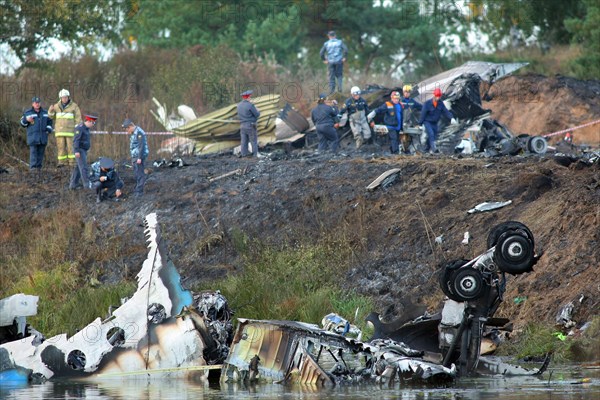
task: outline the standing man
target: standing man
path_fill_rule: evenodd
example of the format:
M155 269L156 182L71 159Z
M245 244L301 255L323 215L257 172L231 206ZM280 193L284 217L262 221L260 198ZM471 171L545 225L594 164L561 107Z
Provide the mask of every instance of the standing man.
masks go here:
M86 189L90 187L89 182L87 162L87 153L91 146L91 139L90 130L95 124L98 117L90 115L84 115L84 122L75 127L75 134L73 142L75 160L77 164L74 168L70 180L69 189L72 190L82 187Z
M335 31L328 31L328 39L324 44L320 51L320 56L324 63L328 65L330 95L335 92L336 82L336 78L338 83L338 91L342 93L343 66L347 56L348 50L345 44L339 39L337 39Z
M454 115L449 111L441 100L442 92L440 88L436 88L433 93L433 98L425 102L422 109L421 116L418 123L420 125L424 125L427 135L427 142L425 150L431 153L438 153L435 142L437 140L438 130L438 124L442 114L455 123Z
M66 88L59 91L59 102L50 106L48 115L55 121L55 135L57 143L58 159L58 166L70 165L75 166L75 159L73 147L74 128L82 122L81 112L78 105L71 100L69 91Z
M416 114L415 115L415 110L419 111L422 110L422 104L411 98L412 86L407 84L402 87L403 95L400 101L404 111L403 118L403 122L406 127L411 127L417 125L418 118ZM400 135L400 140L402 144L404 154L411 154L410 150L411 138L409 134L407 134L405 129L403 134Z
M130 135L130 151L136 183L133 193L135 197L141 197L143 194L146 178L145 171L145 160L149 153L147 142L146 133L141 128L137 126L129 119L125 119L122 125Z
M260 115L260 113L250 99L253 92L251 89L242 93L242 101L237 106L238 119L240 120L241 150L241 156L245 157L249 154L248 143L251 143L253 156L258 158L257 121Z
M316 128L319 140L318 149L319 152L326 151L331 143L331 151L336 154L339 144L339 138L336 130L339 126L337 119L338 111L336 107L332 106L329 100L327 100L327 95L323 93L320 93L317 106L311 111L311 118Z
M371 130L368 123L367 118L369 111L368 105L364 98L360 96L361 92L359 87L355 86L351 88L351 97L346 100L343 109L341 110L341 114L347 112L350 123L350 125L356 145L357 150L361 147L364 142L371 138Z
M403 133L403 108L400 102L400 93L397 91L393 91L390 96L390 101L386 102L369 114L369 119L373 118L375 114L383 114L383 121L388 130L388 135L390 142L390 148L391 154L399 154L399 136L402 131ZM370 124L373 126L374 122Z
M41 171L45 150L48 142L48 134L52 133L53 129L52 125L52 121L49 117L48 112L41 107L41 99L37 96L32 98L32 107L23 113L20 123L23 127L27 128L27 143L30 148L30 171L35 172Z

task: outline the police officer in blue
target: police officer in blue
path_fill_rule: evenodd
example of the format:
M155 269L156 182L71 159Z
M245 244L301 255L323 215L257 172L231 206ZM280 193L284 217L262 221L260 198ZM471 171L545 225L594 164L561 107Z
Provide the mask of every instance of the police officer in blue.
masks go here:
M341 40L336 37L336 33L333 31L328 31L328 39L324 44L320 51L320 56L324 63L328 65L329 81L330 94L335 93L336 83L337 79L338 91L342 93L343 66L347 56L348 50L345 44Z
M82 187L85 188L89 188L87 160L87 153L91 146L91 137L90 130L96 123L97 117L92 115L84 115L84 121L75 127L75 134L73 144L76 165L73 170L70 181L69 188L71 191Z
M136 181L136 185L132 194L136 197L140 197L143 195L146 178L145 169L145 161L149 153L146 134L141 128L133 123L131 119L125 119L122 125L130 135L130 153Z
M431 153L438 153L435 142L437 140L438 130L438 124L443 114L454 123L456 122L452 113L449 111L441 100L442 92L440 88L436 88L433 92L433 98L425 102L423 106L418 124L424 126L428 138L425 150Z
M250 100L253 90L247 90L241 94L242 100L237 106L237 114L240 121L241 151L241 156L245 157L249 154L248 143L251 143L252 147L252 153L254 157L258 157L257 121L260 116L260 112Z
M393 91L390 96L390 101L386 102L369 114L369 120L376 114L383 114L383 122L386 126L388 130L388 135L390 142L390 150L392 154L399 154L399 141L400 133L403 132L403 108L400 102L400 93L397 91ZM375 125L372 121L371 126Z
M115 168L114 161L109 158L101 157L100 159L91 165L90 182L91 188L95 190L96 194L96 203L112 198L117 200L121 197L124 184Z
M41 107L41 99L36 96L32 98L32 107L24 112L20 121L20 124L27 129L27 143L30 148L30 169L32 172L41 171L45 151L48 141L48 134L53 132L52 118L50 119L46 110Z
M328 101L326 94L322 93L319 96L317 106L311 111L311 118L316 128L319 140L318 149L319 152L326 151L331 143L331 151L336 154L339 144L339 138L336 130L339 126L337 119L338 113L337 107L331 105L330 101Z

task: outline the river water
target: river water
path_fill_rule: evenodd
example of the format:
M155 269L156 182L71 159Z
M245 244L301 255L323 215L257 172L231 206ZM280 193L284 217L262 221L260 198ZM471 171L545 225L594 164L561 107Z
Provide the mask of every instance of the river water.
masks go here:
M518 400L574 399L595 400L600 399L600 366L591 367L576 365L551 368L540 377L492 377L460 378L453 383L442 386L408 386L398 383L392 386L363 385L345 386L324 389L307 386L284 386L276 384L262 384L249 386L225 384L219 385L200 385L178 380L114 380L89 383L65 381L18 387L0 386L0 399L26 400L75 399L103 400L114 399L157 399L161 400L200 399L360 399L378 400L395 399L411 400L440 399L493 399L497 398Z

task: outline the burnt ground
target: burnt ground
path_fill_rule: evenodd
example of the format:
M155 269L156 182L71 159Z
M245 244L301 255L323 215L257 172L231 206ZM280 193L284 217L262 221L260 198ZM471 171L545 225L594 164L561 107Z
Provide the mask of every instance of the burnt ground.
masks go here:
M518 328L529 322L553 323L560 308L571 301L575 301L574 319L580 326L600 311L600 285L597 278L600 265L600 164L558 162L552 155L491 158L460 158L447 155L383 156L383 147L373 143L356 152L347 142L338 156L316 155L310 149L276 150L264 159L241 159L228 154L185 158L185 168L151 167L145 196L141 199L126 198L123 202L95 204L92 193L66 191L69 171L49 168L40 182L11 160L0 160L9 173L0 173L0 188L16 194L9 205L9 215L42 213L68 206L82 211L84 222L92 223L108 236L117 236L127 243L121 259L85 268L100 268L104 283L134 277L146 256L142 222L146 213L157 212L169 252L187 287L240 271L243 261L234 244L241 234L269 243L291 244L335 234L344 237L355 251L346 276L340 277L342 285L374 298L378 312L391 317L408 311L410 301L437 312L443 298L436 276L439 265L453 259L474 257L485 250L487 236L493 225L515 219L526 224L534 234L537 253L544 253L532 273L508 278L506 297L496 316L510 317ZM492 97L494 116L517 132L566 127L600 118L596 91L600 83L548 78L545 86L537 75L499 81L491 89L518 90L535 87L536 102L528 107L508 95ZM387 169L401 168L399 179L389 187L367 192L366 186ZM578 113L558 112L564 119L547 124L552 107L537 107L538 102L572 104ZM471 214L466 212L481 202L513 200L510 205L494 211ZM121 165L120 170L128 190L133 186L132 170ZM599 146L598 125L585 140ZM210 179L238 169L243 173L215 180ZM468 245L460 244L467 230L472 238ZM580 101L572 87L577 87L586 98ZM437 236L442 236L442 244L434 243ZM579 112L587 106L585 118ZM522 110L517 119L512 112ZM558 89L563 97L555 98Z
M377 145L369 145L362 151L339 156L315 155L306 150L272 153L272 159L242 159L229 155L185 159L188 166L151 168L146 195L141 199L128 198L120 202L95 204L92 192L67 192L65 170L49 171L43 183L12 169L0 176L3 187L21 192L9 206L15 214L47 211L69 203L84 210L86 222L95 221L97 228L132 244L122 259L102 266L104 282L135 276L146 256L142 223L146 213L157 212L171 256L188 286L239 271L243 262L232 244L239 233L271 243L292 243L334 232L342 233L355 250L347 275L340 278L344 286L374 298L379 312L392 316L402 314L407 299L436 311L443 297L435 276L439 264L449 260L472 257L484 251L488 233L494 225L507 220L523 221L535 235L537 253L544 253L532 273L509 278L506 298L497 315L511 317L519 328L529 321L552 322L561 306L575 299L577 308L574 319L581 324L600 310L600 288L597 277L600 261L600 163L588 167L578 162L564 167L551 157L521 156L502 158L456 158L448 156L407 156L385 157L374 154ZM396 182L387 188L367 191L366 186L384 171L397 167L402 169ZM472 214L466 212L480 202L512 200L513 204L494 211ZM133 177L130 169L120 167L127 187L132 187ZM242 173L210 182L210 178L241 168ZM472 239L468 245L460 244L467 230ZM513 299L526 296L527 300L517 305ZM441 246L433 242L436 236L443 236Z

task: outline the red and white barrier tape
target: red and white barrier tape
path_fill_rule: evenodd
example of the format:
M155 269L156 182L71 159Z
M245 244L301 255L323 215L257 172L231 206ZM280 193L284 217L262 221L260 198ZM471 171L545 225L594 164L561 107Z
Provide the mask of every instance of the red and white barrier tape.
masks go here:
M542 135L540 136L547 137L555 136L557 135L572 131L589 126L593 125L600 122L600 118L599 120L594 121L581 125L571 128L565 129L558 131Z
M91 134L111 134L126 135L129 133L127 132L107 131L91 131ZM172 132L146 132L146 135L150 136L157 135L174 135L174 133Z

